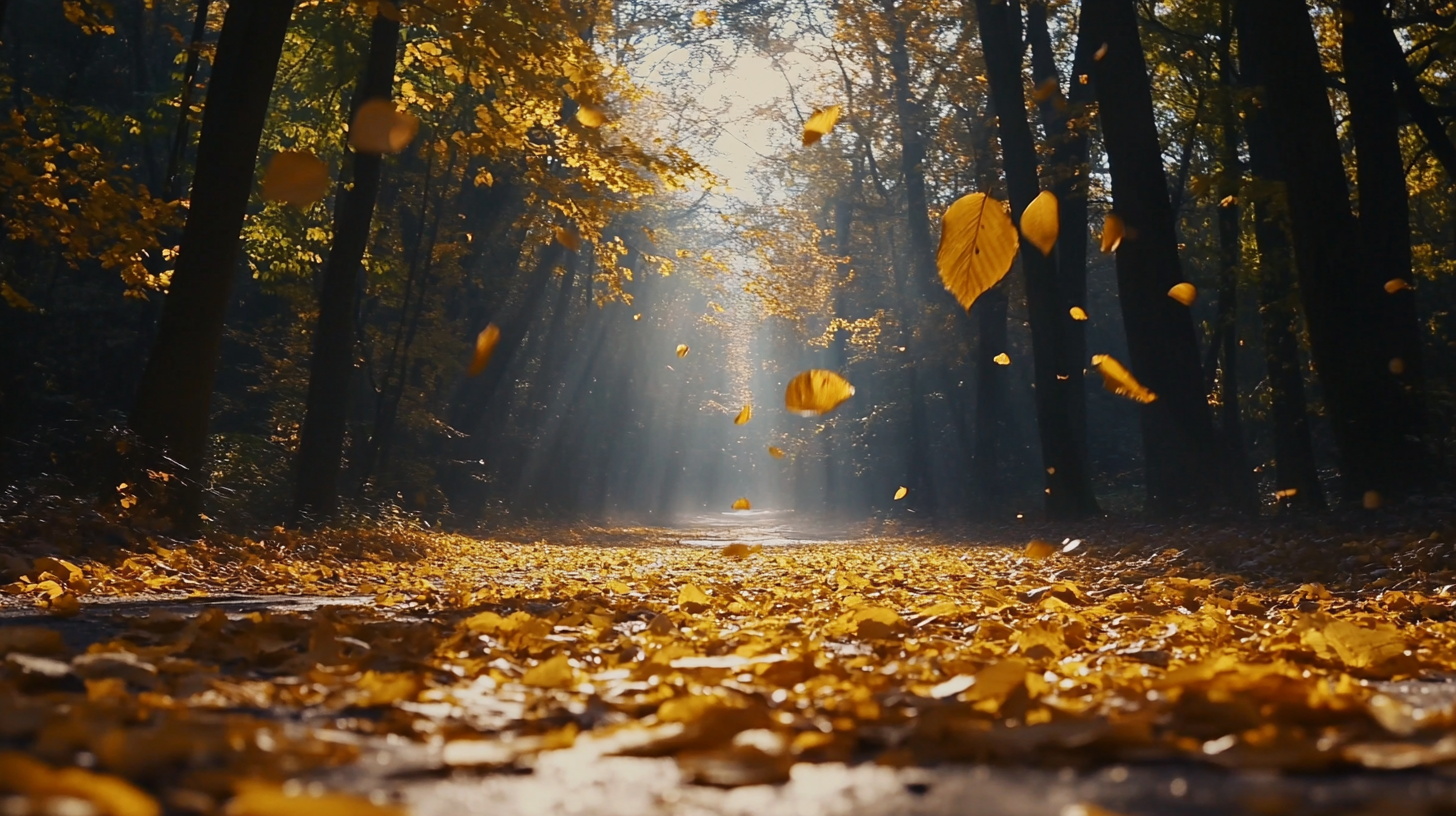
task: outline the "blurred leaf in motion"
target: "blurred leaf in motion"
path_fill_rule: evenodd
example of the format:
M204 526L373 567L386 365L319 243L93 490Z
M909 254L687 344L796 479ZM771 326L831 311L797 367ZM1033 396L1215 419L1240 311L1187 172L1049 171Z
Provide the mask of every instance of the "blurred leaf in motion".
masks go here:
M474 352L468 371L468 376L478 376L487 366L500 337L500 329L492 322L477 336Z
M735 425L744 425L752 419L752 406L745 404L733 420Z
M818 369L812 369L800 373L791 380L786 389L784 402L788 411L804 416L817 416L831 411L856 393L854 387L845 379L835 372Z
M330 184L328 168L324 162L312 153L296 151L285 151L274 154L269 161L262 180L261 194L264 201L279 201L301 208L305 208L320 200L327 194Z
M420 125L419 119L409 112L398 110L392 100L376 97L361 104L355 115L349 134L349 144L356 152L372 154L396 154L401 152L414 140Z
M1095 355L1092 359L1092 363L1103 376L1105 389L1115 394L1143 403L1152 403L1158 396L1140 384L1128 369L1115 359L1108 355Z
M812 146L819 141L832 130L839 118L842 106L833 105L822 109L814 111L804 126L802 141L804 147Z

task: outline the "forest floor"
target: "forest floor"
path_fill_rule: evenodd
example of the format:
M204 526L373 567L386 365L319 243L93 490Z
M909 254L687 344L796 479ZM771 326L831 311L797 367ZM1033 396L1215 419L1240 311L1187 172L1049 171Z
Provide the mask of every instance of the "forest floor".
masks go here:
M1157 524L1108 521L929 530L889 522L830 529L767 514L703 517L677 529L515 525L508 531L470 537L403 525L214 536L186 545L87 514L0 520L0 813L18 813L438 814L1105 813L1451 813L1456 795L1456 513L1416 507L1403 512L1309 519Z

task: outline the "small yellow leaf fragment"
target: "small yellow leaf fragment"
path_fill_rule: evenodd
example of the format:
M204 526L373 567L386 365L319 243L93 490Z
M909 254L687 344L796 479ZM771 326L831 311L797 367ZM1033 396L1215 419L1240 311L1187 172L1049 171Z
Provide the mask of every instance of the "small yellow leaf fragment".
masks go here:
M574 229L565 226L557 225L553 229L556 240L563 246L569 250L575 252L581 247L581 240L580 236Z
M1008 355L1004 352L1003 352L993 356L993 361L999 365L1006 366L1010 365L1011 361Z
M785 452L781 449L775 446L768 446L768 452L774 459L781 459L785 457Z
M1384 290L1389 294L1394 294L1403 290L1407 290L1411 288L1407 281L1401 278L1394 278L1387 281L1384 285Z
M954 295L963 308L969 310L979 296L999 282L1010 270L1019 246L1018 233L1002 203L982 193L972 193L950 204L942 218L942 231L936 259L940 278L945 288Z
M1197 295L1197 289L1193 284L1186 282L1180 282L1169 289L1167 295L1174 300L1185 306L1190 306L1196 301Z
M900 486L897 490L894 495L894 500L898 501L904 498L908 493L908 488L904 486Z
M575 117L579 123L588 128L599 128L609 120L603 107L588 103L581 103L578 108Z
M845 378L834 372L812 368L797 375L788 384L785 394L785 405L788 411L804 416L816 416L829 412L855 394L855 389Z
M737 499L733 503L731 508L735 511L746 511L751 509L751 503L746 497Z
M301 208L305 208L322 199L328 191L330 181L327 164L310 152L285 151L274 154L270 159L261 182L261 196L266 201L279 201Z
M1101 252L1106 253L1115 252L1120 245L1125 235L1125 226L1121 218L1115 214L1109 213L1105 216L1103 232L1101 238Z
M1143 403L1151 403L1157 399L1157 395L1140 384L1127 368L1109 355L1095 355L1092 359L1092 363L1103 376L1105 389L1115 394Z
M1377 490L1368 490L1363 494L1362 501L1362 505L1364 509L1371 510L1379 509L1382 504L1382 496Z
M575 684L575 671L570 663L570 658L565 654L558 654L542 662L528 670L521 678L521 683L525 685L546 688L560 688L569 687Z
M397 154L403 151L417 135L420 123L418 118L406 111L399 111L391 100L383 98L374 98L364 102L356 112L349 133L349 144L356 152L370 154Z
M741 558L753 554L762 553L762 544L755 544L751 546L743 543L733 543L722 548L719 552L722 556Z
M1023 211L1020 222L1021 235L1044 255L1050 255L1059 234L1059 207L1058 200L1052 192L1043 190Z
M677 605L685 611L691 613L701 612L711 606L711 600L705 592L694 584L689 583L682 586L677 597Z
M1070 308L1069 313L1073 320L1084 321L1088 320L1088 316L1085 310L1079 306L1074 306Z
M745 404L733 420L735 425L744 425L752 419L752 406Z
M640 321L642 315L639 313L633 315L633 320L636 321Z
M689 352L689 347L685 344L680 344L676 346L675 352L677 357L682 358L686 357Z
M1034 539L1028 543L1023 553L1025 557L1037 560L1043 559L1051 555L1057 551L1056 546L1049 542L1038 539Z
M1405 364L1402 358L1392 358L1388 364L1388 369L1392 374L1399 375L1403 374L1405 370Z
M832 105L825 108L814 111L804 125L802 137L802 145L807 148L818 142L833 129L840 116L842 106Z
M1104 42L1094 54L1094 61L1101 61L1106 55L1109 49L1109 44Z
M474 351L468 370L468 376L478 376L487 366L500 339L500 329L492 322L478 334Z
M718 10L707 10L699 9L692 14L692 24L697 27L711 27L716 23L718 15Z

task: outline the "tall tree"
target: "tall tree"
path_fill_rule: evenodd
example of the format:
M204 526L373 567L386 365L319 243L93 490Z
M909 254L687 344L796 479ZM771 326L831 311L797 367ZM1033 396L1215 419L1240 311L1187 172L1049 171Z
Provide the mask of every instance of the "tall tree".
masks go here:
M1391 374L1380 343L1370 341L1380 328L1379 298L1388 297L1362 255L1358 224L1349 207L1349 191L1317 44L1304 0L1239 0L1237 22L1242 50L1255 74L1263 80L1265 106L1286 181L1300 291L1314 358L1339 451L1343 495L1356 500L1369 490L1386 490L1402 480L1394 471L1401 442L1388 415L1399 404L1398 383Z
M1237 466L1214 431L1203 387L1197 342L1189 311L1166 294L1181 278L1176 235L1134 0L1085 0L1082 9L1083 36L1101 44L1090 71L1098 104L1103 141L1111 173L1115 212L1127 227L1116 257L1119 296L1134 375L1158 396L1143 409L1141 418L1149 509L1157 513L1179 512L1215 504L1250 510L1255 504L1251 480Z
M1234 101L1236 83L1232 53L1233 27L1231 0L1221 0L1219 4L1220 21L1217 48L1218 85L1214 103L1219 123L1219 153L1217 194L1220 201L1217 217L1219 248L1219 285L1217 309L1217 329L1213 338L1219 361L1219 396L1218 425L1234 460L1242 470L1245 464L1238 375L1238 292L1241 267L1241 241L1239 192L1243 174L1239 148L1240 137Z
M178 110L178 118L169 152L165 182L165 194L168 200L175 200L182 197L181 180L183 162L186 150L193 96L197 86L197 76L200 65L201 51L212 0L198 0L188 46Z
M1379 342L1397 386L1392 393L1397 400L1386 417L1398 448L1390 452L1394 488L1417 490L1424 481L1428 470L1423 442L1425 383L1421 336L1412 284L1412 252L1405 166L1400 143L1400 123L1393 65L1383 57L1389 23L1383 12L1388 0L1342 0L1341 9L1344 75L1356 155L1360 237L1366 256L1365 274L1383 286L1386 281L1401 280L1408 286L1376 299L1379 305Z
M1098 508L1092 492L1085 440L1076 433L1072 413L1076 401L1073 393L1082 390L1081 378L1072 379L1065 347L1064 331L1074 323L1058 290L1055 260L1027 241L1022 241L1020 253L1025 280L1033 344L1035 397L1045 479L1045 508L1052 518L1076 518L1096 513ZM1009 3L977 0L975 4L1000 141L1013 221L1019 222L1020 214L1039 193L1036 149L1028 119L1022 79L1020 19L1013 19ZM1083 367L1075 362L1076 372Z
M142 379L129 424L146 448L145 455L174 475L178 485L163 494L157 508L187 530L195 526L201 507L211 391L237 254L241 227L253 181L259 142L294 0L255 0L229 4L217 47L208 102L204 111L192 197L177 262L160 320L156 342Z
M380 184L382 155L351 151L352 174L341 174L336 203L332 247L323 272L307 402L298 451L295 511L330 516L336 508L340 467L346 428L349 387L354 367L354 321L360 287L361 264L368 241ZM373 20L368 57L356 98L355 111L367 100L392 98L400 34L398 16L380 11Z

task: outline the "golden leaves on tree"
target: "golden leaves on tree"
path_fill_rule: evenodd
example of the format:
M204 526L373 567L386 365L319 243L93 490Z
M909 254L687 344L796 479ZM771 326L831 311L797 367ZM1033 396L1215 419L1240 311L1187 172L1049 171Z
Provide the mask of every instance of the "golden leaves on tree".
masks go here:
M804 416L817 416L831 411L856 393L854 387L843 377L831 370L811 369L800 373L789 382L785 394L785 405L788 411Z
M802 136L802 146L807 147L812 146L819 141L833 129L840 116L842 106L832 105L825 108L814 111L805 124Z
M1196 288L1193 284L1186 282L1180 282L1169 289L1167 293L1169 297L1185 306L1190 306L1196 301L1198 293Z
M468 375L473 377L482 373L487 366L500 338L500 329L492 322L477 336L475 347L471 362L468 368Z
M942 232L937 257L937 263L942 283L968 311L977 298L1001 280L1010 269L1019 245L1017 231L1000 202L983 193L973 193L957 200L946 211L942 219Z
M320 200L327 194L330 184L328 166L312 153L297 151L284 151L275 154L270 158L262 180L261 194L264 201L278 201L302 208L307 207Z
M1157 399L1157 395L1138 382L1131 372L1115 359L1108 355L1095 355L1092 359L1093 366L1097 368L1103 377L1105 389L1112 393L1143 403L1151 403Z
M1020 222L1020 230L1023 237L1044 255L1049 255L1059 235L1059 202L1052 192L1044 190L1024 209Z
M751 405L745 404L733 420L735 425L744 425L752 419L752 409Z
M396 154L401 152L414 140L420 125L419 119L409 112L398 110L391 100L383 98L374 98L364 102L356 112L349 134L349 145L357 152L371 154Z

